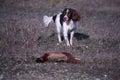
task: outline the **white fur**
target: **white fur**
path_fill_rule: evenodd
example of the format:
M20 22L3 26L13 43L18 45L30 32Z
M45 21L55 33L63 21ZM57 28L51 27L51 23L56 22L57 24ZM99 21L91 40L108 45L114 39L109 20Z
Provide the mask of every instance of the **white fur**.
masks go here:
M63 13L59 13L56 17L55 21L57 33L58 33L58 37L59 43L56 44L60 45L58 44L62 42L61 37L61 31L62 25L60 23L60 15Z
M43 15L43 20L45 27L48 27L49 23L52 21L52 17L49 17L45 15L44 17Z
M67 44L67 46L68 46L72 45L70 46L74 45L71 43L73 42L72 39L75 32L76 24L75 22L71 20L69 24L68 24L65 22L63 22L63 32L64 38ZM70 42L68 39L68 33L70 30ZM72 30L72 31L71 32L71 30Z

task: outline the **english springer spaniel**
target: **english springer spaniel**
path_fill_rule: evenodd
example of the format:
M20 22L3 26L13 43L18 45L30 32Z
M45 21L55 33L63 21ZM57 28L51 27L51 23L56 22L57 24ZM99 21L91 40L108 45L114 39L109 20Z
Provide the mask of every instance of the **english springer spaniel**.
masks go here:
M61 43L62 42L61 37L61 27L63 31L63 35L65 40L67 44L67 46L72 46L73 42L72 44L72 39L74 35L77 25L76 23L78 23L76 22L80 20L80 17L76 10L70 8L66 8L62 11L64 12L59 13L56 15L49 17L45 15L43 18L43 21L46 27L48 26L51 21L54 21L55 22L58 35L58 37L59 43L57 44ZM68 38L68 34L70 34L70 41Z

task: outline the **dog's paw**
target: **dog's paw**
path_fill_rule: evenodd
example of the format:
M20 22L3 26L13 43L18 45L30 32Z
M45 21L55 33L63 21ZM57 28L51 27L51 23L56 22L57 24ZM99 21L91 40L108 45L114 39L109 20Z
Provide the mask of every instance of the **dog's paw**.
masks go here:
M61 41L60 41L56 44L59 45L63 42Z
M60 43L57 43L57 45L60 45Z
M68 44L66 45L69 47L72 45Z

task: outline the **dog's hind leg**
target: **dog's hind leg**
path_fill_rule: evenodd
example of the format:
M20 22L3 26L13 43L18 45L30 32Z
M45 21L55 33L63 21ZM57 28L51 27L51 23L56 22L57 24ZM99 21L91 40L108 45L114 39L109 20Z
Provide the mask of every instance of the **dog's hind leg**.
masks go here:
M56 44L58 45L62 42L61 35L61 26L57 26L57 34L59 43Z
M62 33L58 32L58 39L60 44L62 42L61 38L61 34Z

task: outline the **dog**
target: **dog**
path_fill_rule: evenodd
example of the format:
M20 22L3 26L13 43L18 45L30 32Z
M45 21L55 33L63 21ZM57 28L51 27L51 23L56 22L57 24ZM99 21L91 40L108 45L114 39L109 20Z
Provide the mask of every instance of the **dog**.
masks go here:
M58 13L57 15L51 16L50 17L45 15L44 17L43 15L43 21L46 27L48 26L50 22L54 21L56 25L57 32L58 36L58 42L59 40L58 46L59 44L60 43L62 42L61 35L61 28L63 31L63 36L67 44L67 46L72 46L73 45L72 41L73 43L72 39L74 35L77 25L77 22L80 21L80 17L77 11L73 9L69 8L65 8L62 12ZM70 39L69 41L68 34L70 34Z
M71 63L80 64L81 62L81 61L73 56L69 53L65 52L47 52L49 53L44 53L43 55L36 59L37 64L38 63L51 62L64 62Z

